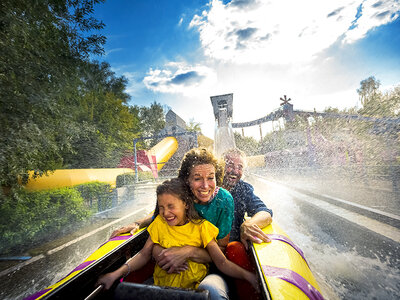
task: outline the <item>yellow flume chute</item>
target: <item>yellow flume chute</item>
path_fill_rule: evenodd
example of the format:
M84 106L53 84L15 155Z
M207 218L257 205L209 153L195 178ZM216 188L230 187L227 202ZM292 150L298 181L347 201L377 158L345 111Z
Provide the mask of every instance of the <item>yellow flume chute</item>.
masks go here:
M25 187L29 190L40 190L70 186L96 181L108 183L114 188L116 185L116 176L128 173L134 174L134 170L129 168L97 168L95 169L58 169L53 172L49 172L49 174L41 176L42 177L33 178L33 171L29 171L29 180ZM171 158L178 148L178 143L175 137L169 137L165 138L149 150L156 158L158 171L164 166L167 161Z

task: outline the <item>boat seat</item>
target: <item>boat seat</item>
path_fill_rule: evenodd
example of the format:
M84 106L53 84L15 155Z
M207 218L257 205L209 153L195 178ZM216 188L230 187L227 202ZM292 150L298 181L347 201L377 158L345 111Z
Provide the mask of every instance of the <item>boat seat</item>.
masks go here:
M135 283L125 282L120 282L117 286L114 292L114 299L119 300L133 299L148 300L189 300L187 299L196 300L209 300L209 292L206 290L194 290L184 289L169 287L163 287L151 285L147 285Z

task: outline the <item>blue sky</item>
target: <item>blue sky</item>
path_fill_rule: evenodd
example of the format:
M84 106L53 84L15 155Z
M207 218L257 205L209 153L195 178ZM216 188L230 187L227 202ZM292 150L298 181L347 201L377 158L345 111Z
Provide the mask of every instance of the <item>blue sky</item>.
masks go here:
M191 119L200 123L204 134L213 138L215 124L210 100L210 96L233 93L233 122L250 121L264 116L280 106L279 98L286 94L291 98L295 109L322 111L326 107L348 108L359 105L357 91L361 80L374 75L381 83L382 90L388 90L400 84L400 4L398 0L378 1L343 0L331 1L309 0L234 0L230 1L206 0L109 0L95 7L95 17L103 21L107 26L102 32L107 38L106 55L98 59L108 61L117 75L123 75L129 80L128 91L132 97L131 104L148 106L154 101L170 107L187 122ZM258 128L249 128L244 133L257 137Z

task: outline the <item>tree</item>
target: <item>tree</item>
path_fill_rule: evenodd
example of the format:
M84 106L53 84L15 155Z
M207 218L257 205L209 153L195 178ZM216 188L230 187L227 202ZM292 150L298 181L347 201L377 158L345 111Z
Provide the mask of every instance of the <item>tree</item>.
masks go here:
M104 24L90 16L93 11L93 5L103 1L95 0L69 1L57 0L32 1L28 0L3 0L0 5L0 154L0 181L2 185L11 186L17 184L17 177L26 174L28 170L34 170L39 174L56 168L62 165L63 161L61 154L72 150L71 140L79 129L79 124L76 124L71 106L78 94L79 79L77 66L92 54L99 54L103 52L102 44L106 41L102 35L90 34L90 31L103 28Z
M154 101L148 108L144 106L137 108L139 112L140 125L141 129L142 135L147 137L157 135L165 126L165 116L163 108L160 104ZM146 147L150 147L154 146L157 142L156 140L151 140L149 143L145 142Z
M236 147L240 149L245 152L247 156L255 155L259 154L259 146L260 148L259 142L258 142L252 137L244 137L239 133L234 131L234 135Z
M363 107L360 111L361 114L368 115L380 115L380 104L382 96L381 92L379 90L380 85L380 81L371 76L364 80L360 81L360 87L357 91L359 95L360 101Z
M384 116L391 117L399 117L400 115L400 85L398 85L391 90L385 93L382 98L382 104L384 112Z
M192 132L201 132L201 123L195 122L193 118L192 117L189 121L189 123L186 128L187 131Z
M140 131L138 113L131 109L127 102L129 95L125 93L127 81L124 77L117 77L111 69L109 64L104 62L100 63L95 61L81 66L81 87L79 88L80 94L77 100L77 119L82 126L80 132L74 136L72 143L73 145L73 153L64 153L64 163L69 167L84 168L114 167L119 163L120 159L127 150L132 150L132 141L134 137L138 135Z

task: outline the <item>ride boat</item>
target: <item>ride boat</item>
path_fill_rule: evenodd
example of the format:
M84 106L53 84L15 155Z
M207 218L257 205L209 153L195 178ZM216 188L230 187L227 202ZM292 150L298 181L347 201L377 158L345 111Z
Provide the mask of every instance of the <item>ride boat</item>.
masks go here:
M208 291L182 289L144 284L145 280L152 275L152 266L147 266L140 270L134 272L123 280L116 282L110 290L104 291L101 286L95 286L97 280L100 275L115 270L120 266L130 257L136 254L143 246L149 235L146 229L142 229L133 235L129 234L122 234L109 240L102 245L84 261L58 282L30 296L24 300L43 299L162 299L208 299ZM301 249L291 241L287 234L274 222L262 230L271 238L271 243L254 244L250 245L250 255L256 267L259 286L259 299L305 299L318 300L323 299L322 293ZM232 298L238 297L232 292Z

